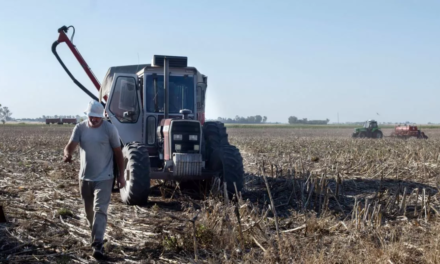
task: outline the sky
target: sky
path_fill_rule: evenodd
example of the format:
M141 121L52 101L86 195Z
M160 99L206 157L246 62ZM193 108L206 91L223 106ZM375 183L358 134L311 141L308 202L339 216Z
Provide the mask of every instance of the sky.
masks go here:
M35 118L44 115L82 115L90 98L75 86L51 53L51 46L58 36L57 29L64 25L75 25L76 33L73 41L101 83L108 68L112 66L150 63L154 54L187 56L189 64L208 76L206 118L265 115L269 122L287 122L289 116L312 119L329 119L334 122L348 122L375 119L381 122L393 122L440 123L440 1L374 1L293 1L225 0L219 1L183 0L146 1L81 0L75 1L53 0L0 0L0 104L10 107L14 118ZM57 50L73 73L82 83L96 94L96 90L66 46L62 43Z

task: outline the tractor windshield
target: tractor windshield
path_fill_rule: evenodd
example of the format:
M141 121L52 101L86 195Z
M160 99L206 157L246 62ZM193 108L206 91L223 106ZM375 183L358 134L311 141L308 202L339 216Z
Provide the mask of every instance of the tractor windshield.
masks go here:
M169 113L178 113L182 109L190 109L194 114L194 77L186 75L184 76L169 76ZM147 112L161 113L164 112L164 80L163 75L148 75L146 78L147 104Z

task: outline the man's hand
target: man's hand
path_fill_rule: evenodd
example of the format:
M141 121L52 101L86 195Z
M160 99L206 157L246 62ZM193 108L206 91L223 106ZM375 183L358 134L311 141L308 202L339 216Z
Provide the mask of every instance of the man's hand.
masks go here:
M113 150L117 164L119 172L118 182L119 186L119 189L121 189L125 187L126 185L125 174L124 176L125 170L123 155L121 148L122 147L115 147L117 148L113 148Z
M71 163L72 161L72 154L76 148L78 144L78 142L76 142L70 141L66 146L64 149L63 161Z
M118 182L119 188L120 189L124 188L126 184L126 179L125 181L124 173L121 173L118 178Z
M67 162L71 163L72 161L72 155L65 153L63 157L63 161L66 162Z

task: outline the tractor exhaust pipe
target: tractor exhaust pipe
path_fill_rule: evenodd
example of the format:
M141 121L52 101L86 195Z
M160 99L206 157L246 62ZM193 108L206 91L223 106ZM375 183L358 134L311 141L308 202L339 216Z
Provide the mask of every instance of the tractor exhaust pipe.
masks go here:
M164 60L164 102L164 119L168 119L169 115L169 60L165 55Z

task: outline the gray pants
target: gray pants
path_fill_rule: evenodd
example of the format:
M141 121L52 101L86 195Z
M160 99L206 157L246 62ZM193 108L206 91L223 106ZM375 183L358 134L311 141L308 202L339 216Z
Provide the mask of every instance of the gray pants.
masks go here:
M113 179L112 180L98 181L84 181L80 180L80 191L84 204L86 215L91 231L91 243L96 242L103 242L107 221L107 212L108 208L111 198L111 193L112 189Z

